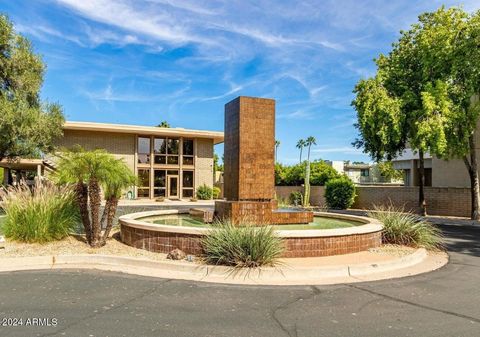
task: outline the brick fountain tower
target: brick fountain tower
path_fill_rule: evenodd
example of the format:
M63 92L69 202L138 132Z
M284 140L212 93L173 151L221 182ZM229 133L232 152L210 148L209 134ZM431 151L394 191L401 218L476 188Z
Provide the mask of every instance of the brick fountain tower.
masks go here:
M275 179L274 175L275 155L275 100L260 98L240 96L225 105L225 131L224 154L224 194L225 200L215 202L215 217L222 219L230 218L235 224L245 219L258 224L285 224L308 223L313 221L313 212L289 210L278 210L275 198Z

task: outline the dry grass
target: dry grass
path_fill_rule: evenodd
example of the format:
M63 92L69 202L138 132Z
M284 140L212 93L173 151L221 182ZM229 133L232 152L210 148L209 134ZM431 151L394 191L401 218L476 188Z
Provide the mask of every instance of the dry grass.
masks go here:
M374 253L385 255L388 255L398 257L402 257L411 254L416 251L416 248L414 248L406 246L391 244L385 244L381 246L376 248L372 248L368 250L369 252Z
M156 260L166 260L166 254L151 252L131 247L120 242L118 229L107 241L106 245L100 248L92 248L86 244L84 237L79 235L69 236L61 240L43 244L33 243L25 243L14 241L7 241L4 249L0 249L0 257L15 257L38 256L61 255L75 255L86 254L109 255L144 258Z

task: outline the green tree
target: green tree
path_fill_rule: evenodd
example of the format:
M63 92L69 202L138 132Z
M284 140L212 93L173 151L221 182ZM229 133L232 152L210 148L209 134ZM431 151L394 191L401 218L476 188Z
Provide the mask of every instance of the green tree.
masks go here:
M311 147L312 145L316 145L316 140L312 135L305 140L305 146L308 147L307 159L306 166L305 176L304 197L304 207L308 207L309 206L310 194L310 168L311 170L310 163L310 155Z
M161 123L157 125L157 127L166 128L171 128L170 124L166 121L162 121Z
M384 161L376 163L376 166L381 176L388 180L399 180L403 178L403 173L399 170L395 170L391 161Z
M5 15L0 15L0 155L0 159L22 157L37 157L44 153L52 150L54 140L62 135L62 127L64 120L61 105L42 102L40 98L40 91L43 81L45 67L40 56L33 52L31 44L26 38L15 32L12 24Z
M424 172L424 156L426 152L439 157L445 157L447 150L446 128L449 116L454 114L455 107L448 96L449 68L452 58L451 51L453 42L457 33L456 28L451 24L441 33L433 35L429 27L449 23L444 17L447 12L443 7L434 13L426 13L419 16L419 22L411 26L410 30L401 32L401 37L393 46L392 51L387 55L381 55L376 61L378 74L373 78L360 81L355 88L356 97L352 104L357 111L358 123L356 124L362 138L354 143L357 147L361 147L377 161L396 157L407 145L419 154L419 174L420 178L419 195L419 205L423 214L427 214L424 192L425 177ZM443 48L438 48L437 42L443 41Z
M114 219L118 204L119 199L124 189L135 184L136 178L124 162L124 161L115 158L104 150L85 151L83 148L78 147L71 150L65 150L59 157L58 164L58 168L55 173L55 177L58 182L62 184L75 184L76 201L78 205L88 244L95 248L105 245L107 239L112 228ZM102 189L105 201L105 206L100 219L101 197ZM105 229L102 236L102 228L106 228Z
M302 161L302 155L303 149L306 145L305 140L301 139L297 142L296 146L300 151L300 158L299 163L303 162Z
M337 178L341 176L333 167L322 160L316 160L311 163L310 184L313 186L323 186L330 180Z

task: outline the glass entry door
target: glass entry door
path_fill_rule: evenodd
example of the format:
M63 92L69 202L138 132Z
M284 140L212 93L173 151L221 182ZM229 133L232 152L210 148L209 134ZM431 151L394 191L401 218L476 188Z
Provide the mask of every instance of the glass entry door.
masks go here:
M168 176L168 198L179 198L179 177L177 176Z

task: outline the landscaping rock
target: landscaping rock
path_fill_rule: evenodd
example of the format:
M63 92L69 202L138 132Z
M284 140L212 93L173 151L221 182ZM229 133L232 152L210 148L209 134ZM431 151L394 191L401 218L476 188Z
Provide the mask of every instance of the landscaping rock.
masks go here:
M168 253L167 258L167 259L176 260L182 260L186 258L186 253L179 249L175 249Z

